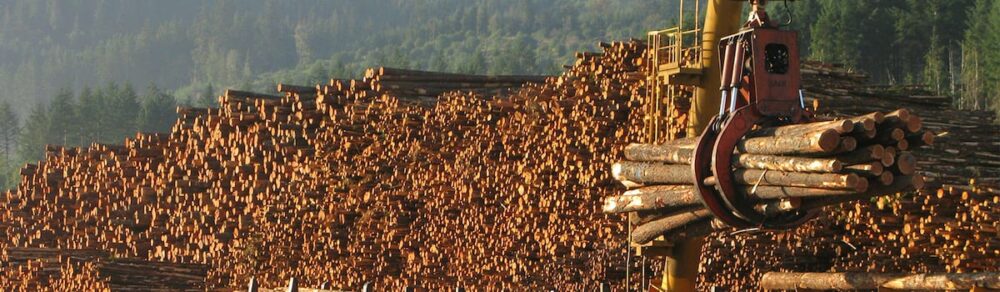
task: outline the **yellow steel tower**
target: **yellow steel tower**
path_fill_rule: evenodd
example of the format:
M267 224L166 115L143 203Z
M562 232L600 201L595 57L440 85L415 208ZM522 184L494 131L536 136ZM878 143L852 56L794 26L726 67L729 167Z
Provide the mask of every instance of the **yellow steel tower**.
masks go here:
M659 143L685 137L697 137L719 110L720 100L720 66L716 49L721 38L738 32L741 27L742 0L678 0L680 5L678 26L648 33L649 75L647 95L643 103L647 143ZM664 275L658 288L664 291L675 291L680 292L695 291L695 283L704 238L696 238L675 242L667 238L662 238L649 244L635 247L640 255L665 258ZM693 12L694 20L684 20L685 12ZM704 23L699 18L703 9L705 14ZM706 7L702 7L701 2L706 2Z

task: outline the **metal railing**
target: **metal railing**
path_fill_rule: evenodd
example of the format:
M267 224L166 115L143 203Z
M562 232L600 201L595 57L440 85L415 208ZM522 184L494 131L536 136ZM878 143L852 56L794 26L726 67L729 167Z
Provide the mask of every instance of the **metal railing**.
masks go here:
M648 33L647 49L652 52L650 56L652 59L653 71L657 71L665 65L669 68L680 68L684 60L684 56L688 54L694 54L700 51L701 47L700 41L701 33L701 29L699 28L683 31L678 27L674 27L668 29L657 31L653 31ZM692 62L691 64L687 64L686 68L701 68L700 62Z

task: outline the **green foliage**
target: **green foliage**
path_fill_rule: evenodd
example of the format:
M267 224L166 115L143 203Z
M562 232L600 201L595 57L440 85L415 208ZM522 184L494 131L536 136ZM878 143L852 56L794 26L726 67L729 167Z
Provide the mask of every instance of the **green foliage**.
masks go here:
M158 85L195 105L212 105L217 92L212 93L210 104L200 93L210 84L217 90L250 84L258 91L270 91L276 82L325 82L332 78L356 78L366 66L384 65L423 69L465 70L476 73L499 72L556 73L560 66L570 61L573 52L592 49L597 41L643 36L646 30L661 28L676 14L677 4L670 0L440 0L418 1L379 0L361 1L333 0L173 0L64 0L60 1L0 0L0 88L6 89L3 98L24 111L38 99L47 100L59 93L59 84L79 93L85 86L112 81Z
M15 154L18 138L21 130L20 125L20 120L17 113L8 101L2 101L0 104L0 157L2 157L4 163L9 163ZM0 164L0 166L5 166L5 164Z
M103 141L114 143L120 143L122 138L134 135L137 129L136 125L138 118L140 107L137 94L130 84L126 84L125 86L119 87L114 90L109 88L107 93L109 100L109 110L110 114L108 115L109 123L112 127L109 136L104 137Z
M20 134L20 122L18 117L12 106L5 100L0 103L0 190L7 189L14 185L17 180L16 170L18 165L16 159L15 153L17 145L18 137Z
M943 95L953 93L957 79L958 58L954 57L960 49L958 42L962 31L966 30L966 10L973 2L969 0L941 1L932 0L821 0L794 10L797 21L806 23L792 26L806 32L804 25L808 25L808 33L803 33L803 40L807 45L806 55L813 59L844 64L868 72L876 82L893 84L898 83L925 84ZM811 23L806 18L815 10L815 22Z
M154 85L150 85L143 96L141 103L141 108L138 119L138 128L144 132L169 132L176 118L175 109L176 103L173 97L165 93Z
M75 136L81 133L79 120L73 93L67 89L63 89L52 101L48 109L49 110L48 135L45 140L47 144L65 145L80 140Z
M976 0L968 12L967 24L969 28L965 33L962 42L962 65L961 82L963 86L960 98L955 102L959 107L971 109L983 110L990 109L1000 114L1000 97L997 93L1000 88L1000 5L996 1L982 0Z
M18 157L23 160L28 161L39 161L43 156L45 146L49 136L49 123L50 119L48 113L44 104L38 103L32 109L29 114L19 137L18 150Z
M94 91L87 87L82 90L78 96L79 104L77 108L77 116L80 117L79 126L81 130L77 135L78 139L74 144L82 145L95 141L99 141L100 138L109 135L105 132L111 127L104 118L110 113L106 101L103 97L104 93L103 90Z
M197 97L197 102L194 104L199 107L204 107L208 108L213 107L217 107L217 96L214 88L212 84L207 84L200 92Z

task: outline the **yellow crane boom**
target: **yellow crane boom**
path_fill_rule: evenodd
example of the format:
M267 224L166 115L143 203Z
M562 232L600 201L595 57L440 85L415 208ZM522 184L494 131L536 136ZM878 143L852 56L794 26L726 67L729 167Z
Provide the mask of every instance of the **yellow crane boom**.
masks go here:
M651 99L646 102L655 108L646 112L653 117L647 117L651 143L656 142L663 131L663 123L659 120L671 118L670 114L664 114L660 105L664 99L672 101L675 97L670 95L674 91L662 89L665 86L692 85L696 88L691 101L686 130L686 137L698 137L719 109L721 97L720 63L717 50L719 41L723 37L737 33L742 26L741 17L743 0L708 0L705 9L704 27L700 28L696 19L693 30L685 30L683 20L680 21L677 28L650 33L651 55L653 59L653 87L650 91ZM696 292L696 280L704 238L692 238L660 247L650 252L665 256L663 276L659 288L664 291L681 292ZM681 60L683 56L685 31L697 31L701 29L701 44L691 44L699 49L700 63L686 64ZM667 41L669 48L663 48L664 44L661 40L663 32L673 32L674 41ZM680 16L684 14L685 0L680 0ZM670 56L665 58L661 57L661 52L665 49ZM695 9L696 14L700 9L696 0ZM685 70L693 70L698 72L684 74ZM675 138L668 134L668 138Z

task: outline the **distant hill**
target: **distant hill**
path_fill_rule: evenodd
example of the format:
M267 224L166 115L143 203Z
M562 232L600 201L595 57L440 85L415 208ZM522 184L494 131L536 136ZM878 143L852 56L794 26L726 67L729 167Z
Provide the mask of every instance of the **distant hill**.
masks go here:
M269 86L272 80L312 82L327 79L332 75L357 75L365 65L384 64L406 67L486 73L555 73L575 51L590 49L600 40L642 37L645 31L664 26L676 13L677 3L661 0L429 0L419 1L385 0L348 1L306 0L187 0L165 1L143 0L0 0L0 87L5 88L1 98L22 109L36 100L49 100L63 87L78 91L86 86L99 87L110 81L144 87L150 83L175 92L178 98L193 98L211 83L215 89L245 85Z

